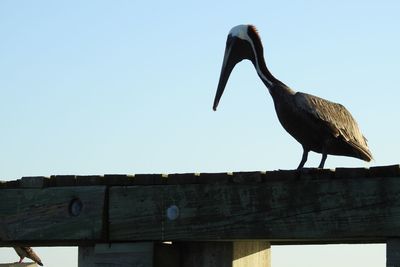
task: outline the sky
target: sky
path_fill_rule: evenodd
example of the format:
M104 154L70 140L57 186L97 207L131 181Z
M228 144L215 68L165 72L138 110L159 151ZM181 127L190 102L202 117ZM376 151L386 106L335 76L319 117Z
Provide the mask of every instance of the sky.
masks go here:
M400 51L400 1L329 1L173 1L22 1L1 0L0 5L0 180L14 180L24 176L70 174L213 172L295 169L301 158L302 148L281 126L276 116L271 97L249 61L239 63L232 73L217 112L212 112L212 104L221 68L227 33L234 25L251 23L258 28L263 44L267 65L274 76L295 90L308 93L343 104L356 118L374 156L374 161L368 163L349 157L328 156L325 167L366 167L399 163L399 118ZM304 266L385 267L385 245L380 245L282 246L272 248L272 263L274 267ZM77 267L77 248L36 248L46 266ZM0 262L17 261L17 255L9 248L0 248ZM317 167L320 160L320 154L310 153L306 167Z

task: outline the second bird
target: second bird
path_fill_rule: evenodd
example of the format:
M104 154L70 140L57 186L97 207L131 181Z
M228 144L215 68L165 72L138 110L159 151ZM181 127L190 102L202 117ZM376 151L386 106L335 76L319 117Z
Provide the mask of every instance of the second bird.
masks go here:
M230 75L236 64L245 59L251 60L259 76L268 89L272 97L277 115L280 122L286 131L296 139L303 146L303 154L298 169L302 169L307 159L309 151L313 151L322 154L322 158L318 168L323 168L328 154L353 157L368 161L372 160L372 155L368 147L366 138L362 134L355 120L345 107L340 104L336 103L308 94L294 91L273 76L267 68L264 58L261 40L255 27L251 25L239 25L231 29L228 34L222 68L213 107L215 111L223 93Z

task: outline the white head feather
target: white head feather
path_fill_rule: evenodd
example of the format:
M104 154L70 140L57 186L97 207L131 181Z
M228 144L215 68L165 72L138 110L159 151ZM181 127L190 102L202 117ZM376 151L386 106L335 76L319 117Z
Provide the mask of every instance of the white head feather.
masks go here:
M255 55L256 55L256 53L255 46L253 41L248 34L249 28L250 26L257 34L257 31L255 27L251 25L237 25L230 30L229 34L230 36L238 38L245 41L249 42L253 50ZM257 59L255 65L256 69L260 76L271 86L273 85L273 82L267 79L263 73L261 72L259 64ZM224 63L225 65L225 60Z
M230 30L229 34L234 37L241 38L239 39L245 40L251 42L251 40L248 34L248 29L249 25L237 25Z

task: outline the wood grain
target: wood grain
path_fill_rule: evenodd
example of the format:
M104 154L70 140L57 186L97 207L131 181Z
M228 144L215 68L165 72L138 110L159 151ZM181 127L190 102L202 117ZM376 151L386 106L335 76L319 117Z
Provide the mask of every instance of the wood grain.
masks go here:
M87 247L79 247L78 258L78 263L79 267L87 267L110 266L129 267L134 266L149 267L153 267L153 261L154 245L150 242L143 242L145 243L103 244L96 244L95 246Z
M327 179L305 179L289 181L275 181L257 184L211 184L116 187L110 188L110 240L119 241L146 240L217 240L264 239L278 242L297 242L314 241L318 242L345 241L384 241L387 237L400 236L400 179L396 177L381 178ZM173 221L167 218L167 209L174 205L179 209L179 217Z
M60 245L72 240L94 240L102 238L103 214L105 191L106 187L96 186L90 187L68 187L37 189L14 189L2 190L0 196L0 203L1 225L0 238L2 242L11 241L17 243L20 241L54 241L59 240ZM77 216L70 215L70 204L73 199L79 199L82 205L81 213Z
M216 241L269 240L273 244L386 242L388 238L400 238L400 169L398 165L369 168L339 168L335 170L305 169L300 172L292 171L181 174L161 175L157 174L129 176L116 174L101 176L53 176L49 179L44 177L25 177L21 180L1 184L0 195L0 246L25 245L29 246L86 245L95 243L153 241ZM69 211L72 199L79 199L83 208L77 217Z

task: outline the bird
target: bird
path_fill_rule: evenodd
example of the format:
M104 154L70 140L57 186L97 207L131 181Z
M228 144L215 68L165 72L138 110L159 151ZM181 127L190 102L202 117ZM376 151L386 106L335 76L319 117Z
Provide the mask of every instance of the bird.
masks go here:
M259 77L267 88L272 98L278 119L285 130L302 145L303 151L302 157L297 169L302 169L307 160L310 151L323 154L318 168L323 168L328 155L339 155L357 158L368 162L372 160L372 155L367 144L367 140L361 132L357 123L351 114L343 105L309 94L295 91L272 75L266 65L263 46L258 31L254 25L239 25L232 28L227 37L225 49L221 71L212 109L216 110L231 73L236 64L246 59L251 61Z
M43 266L43 264L41 260L37 254L35 253L31 247L23 247L19 246L17 247L13 247L16 252L20 258L19 263L21 263L25 257L26 257L32 260L40 266Z

